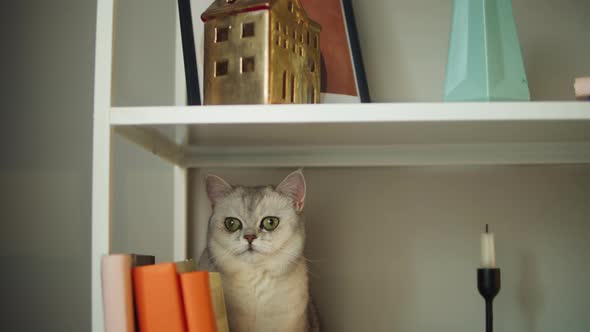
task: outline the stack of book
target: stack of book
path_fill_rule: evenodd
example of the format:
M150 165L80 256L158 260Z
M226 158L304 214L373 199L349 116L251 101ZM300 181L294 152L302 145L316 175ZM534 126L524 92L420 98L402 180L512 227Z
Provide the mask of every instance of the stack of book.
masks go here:
M581 100L590 101L590 77L579 77L581 78L576 78L574 84L574 88L576 96L576 99Z
M101 264L103 304L104 306L105 332L133 332L137 331L148 332L229 332L221 278L218 273L198 270L195 262L191 260L155 264L155 256L132 254L114 254L103 256Z

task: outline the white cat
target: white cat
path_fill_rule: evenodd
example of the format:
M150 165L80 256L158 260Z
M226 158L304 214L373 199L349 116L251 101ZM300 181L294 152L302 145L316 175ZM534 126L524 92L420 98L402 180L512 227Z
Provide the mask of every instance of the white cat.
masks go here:
M319 324L316 311L309 294L307 266L303 254L305 239L305 228L300 216L303 210L306 188L305 180L302 171L298 170L290 174L277 186L265 186L255 187L233 186L218 176L209 175L206 180L207 192L213 208L209 223L208 240L208 247L201 260L202 264L210 264L209 268L220 272L222 277L231 332L302 331L319 331Z

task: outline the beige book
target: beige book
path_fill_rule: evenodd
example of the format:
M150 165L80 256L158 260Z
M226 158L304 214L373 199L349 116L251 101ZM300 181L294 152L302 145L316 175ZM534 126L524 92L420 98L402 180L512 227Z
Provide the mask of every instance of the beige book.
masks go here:
M154 256L130 254L112 254L110 255L104 255L101 259L101 275L103 302L105 332L136 332L136 320L133 299L131 269L136 266L154 264Z
M102 257L101 265L104 320L105 332L134 332L135 330L131 277L131 257L128 255L108 255Z
M221 275L217 272L209 272L209 280L212 298L213 306L216 318L216 324L218 332L229 332L229 327L228 322L222 282Z
M584 100L588 98L590 95L590 77L581 77L575 79L574 86L576 97L576 98L580 100Z

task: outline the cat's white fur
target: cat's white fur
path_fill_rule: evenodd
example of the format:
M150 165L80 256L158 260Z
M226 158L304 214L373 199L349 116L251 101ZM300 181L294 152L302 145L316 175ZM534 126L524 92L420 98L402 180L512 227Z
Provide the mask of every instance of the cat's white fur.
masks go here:
M207 190L213 209L209 224L208 245L206 254L213 267L221 273L223 281L230 328L231 332L300 331L319 330L317 319L309 295L307 265L302 255L305 241L305 228L301 216L305 195L305 181L302 172L299 170L288 175L279 186L252 187L232 186L219 177L213 175L207 176ZM279 226L273 231L263 230L260 226L261 221L268 216L278 217L280 221ZM242 223L242 229L231 234L225 227L224 222L227 217L238 218ZM258 236L252 243L253 250L249 250L248 241L243 237L247 234Z

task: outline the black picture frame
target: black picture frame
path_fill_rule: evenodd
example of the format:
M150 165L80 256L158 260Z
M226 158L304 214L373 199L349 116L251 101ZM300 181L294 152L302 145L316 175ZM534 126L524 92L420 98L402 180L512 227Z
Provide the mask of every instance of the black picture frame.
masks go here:
M342 7L347 31L353 66L356 78L356 83L359 96L361 103L370 103L371 101L370 93L362 54L360 44L352 2L351 0L341 0Z
M199 79L194 34L194 27L192 17L191 4L191 0L178 0L179 19L180 25L185 76L187 93L187 104L191 106L202 105L199 83Z

